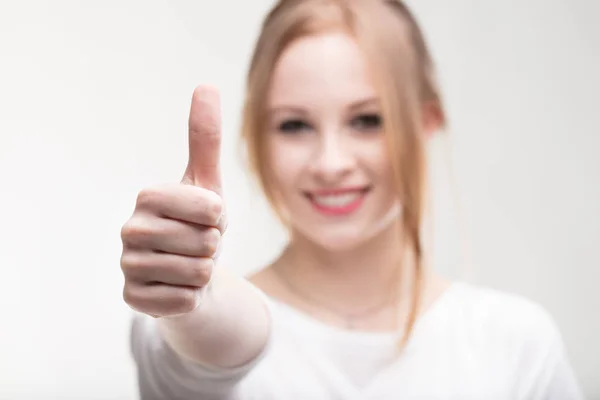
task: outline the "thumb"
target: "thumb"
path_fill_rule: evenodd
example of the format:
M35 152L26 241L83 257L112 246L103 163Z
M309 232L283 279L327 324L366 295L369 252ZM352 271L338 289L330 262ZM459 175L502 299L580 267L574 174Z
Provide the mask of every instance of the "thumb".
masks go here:
M192 98L189 120L189 155L187 167L183 177L182 183L203 187L221 194L220 157L221 133L221 121L220 98L218 91L214 87L204 86L199 86L194 91Z

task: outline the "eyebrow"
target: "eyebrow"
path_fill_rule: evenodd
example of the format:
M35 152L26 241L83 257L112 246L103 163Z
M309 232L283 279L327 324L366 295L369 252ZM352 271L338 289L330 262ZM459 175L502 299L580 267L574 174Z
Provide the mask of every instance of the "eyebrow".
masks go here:
M295 113L304 116L308 114L307 110L303 108L298 106L281 104L270 109L269 112L271 114L286 111ZM379 98L375 97L368 97L357 101L351 104L348 108L352 111L371 105L379 105Z
M379 105L380 102L378 97L369 97L362 100L356 102L350 105L349 109L353 110L367 106L372 105Z

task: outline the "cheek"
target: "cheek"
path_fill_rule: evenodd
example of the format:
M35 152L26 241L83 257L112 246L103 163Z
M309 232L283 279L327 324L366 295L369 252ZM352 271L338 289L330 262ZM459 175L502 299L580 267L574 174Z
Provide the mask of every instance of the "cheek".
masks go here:
M267 167L272 175L275 183L284 196L288 192L294 189L298 184L306 163L305 158L302 153L297 147L285 142L284 140L278 140L276 136L270 141L268 149L268 162Z
M359 157L363 165L369 172L377 185L382 186L390 185L393 172L388 150L385 141L381 138L376 139L371 142L363 142L360 147L357 148L360 155Z
M374 188L373 206L377 209L376 213L385 213L396 203L397 199L395 192L394 176L393 169L388 149L384 141L380 140L368 144L362 147L361 157L364 168L368 171L369 177Z
M393 189L393 168L388 156L384 153L378 158L376 163L374 166L377 172L378 176L381 181L381 183L387 190L392 191Z

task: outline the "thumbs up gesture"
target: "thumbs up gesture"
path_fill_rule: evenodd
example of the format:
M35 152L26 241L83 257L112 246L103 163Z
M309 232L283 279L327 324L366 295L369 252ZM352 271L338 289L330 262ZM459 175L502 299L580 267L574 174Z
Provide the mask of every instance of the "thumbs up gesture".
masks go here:
M221 128L219 93L214 89L200 86L194 91L189 118L189 160L181 183L156 186L144 189L138 195L134 213L122 227L121 234L123 246L121 266L125 279L123 296L126 303L136 310L156 317L169 316L187 313L196 309L198 291L209 282L214 265L214 259L225 227L219 167Z

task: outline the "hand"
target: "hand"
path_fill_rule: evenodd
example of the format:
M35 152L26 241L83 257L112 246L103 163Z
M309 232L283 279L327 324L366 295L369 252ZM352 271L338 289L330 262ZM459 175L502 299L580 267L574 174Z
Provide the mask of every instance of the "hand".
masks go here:
M157 317L169 316L187 313L196 309L198 291L209 282L214 265L214 258L225 228L219 166L221 129L220 104L218 91L207 87L198 87L193 95L189 119L189 156L187 168L180 184L170 184L147 188L139 193L134 213L121 229L123 248L121 266L125 279L123 295L125 302L135 310Z

